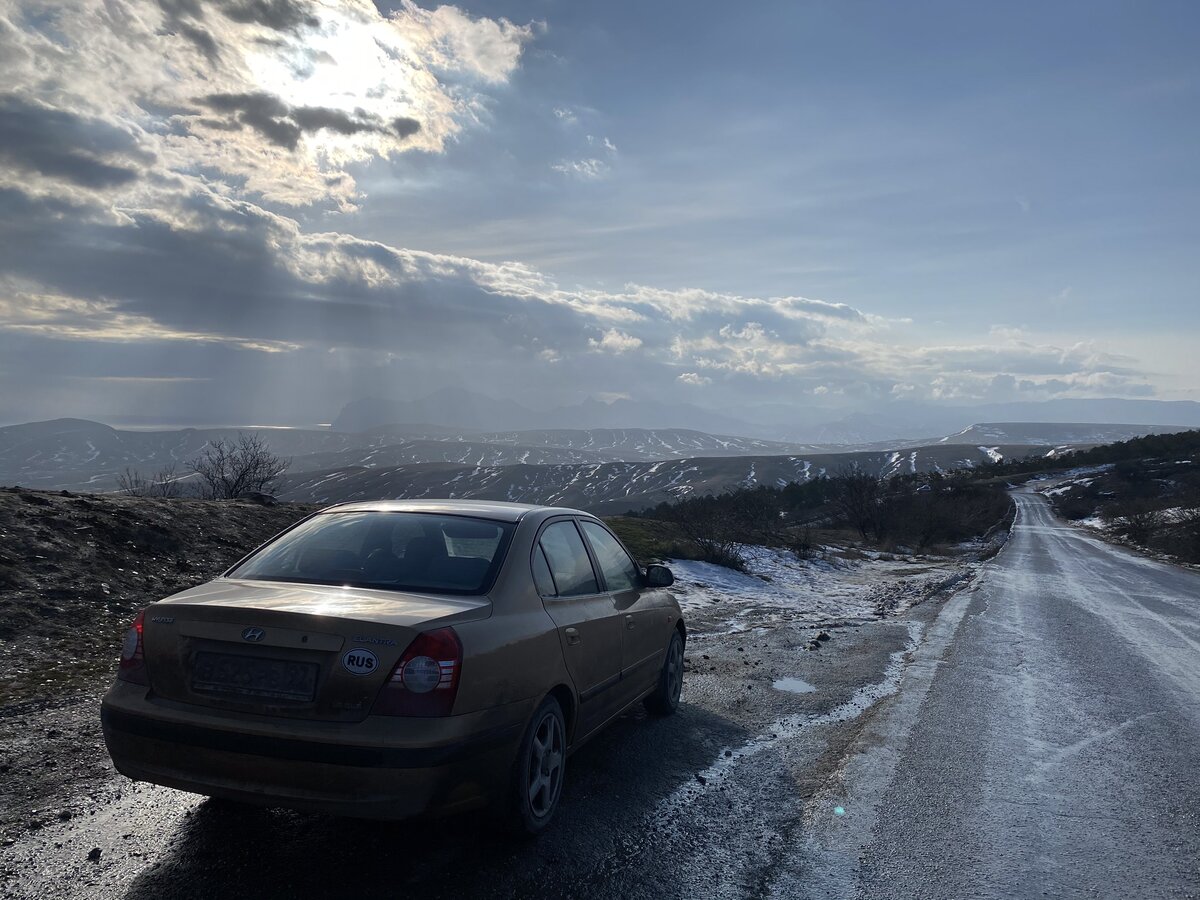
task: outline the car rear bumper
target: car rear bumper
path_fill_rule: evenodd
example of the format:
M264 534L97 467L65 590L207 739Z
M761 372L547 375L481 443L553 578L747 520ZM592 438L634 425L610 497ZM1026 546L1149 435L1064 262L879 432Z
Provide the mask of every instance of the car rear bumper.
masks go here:
M450 813L484 806L506 787L522 733L525 703L498 722L495 713L448 718L461 721L374 718L333 729L318 727L316 735L306 735L296 723L264 723L224 719L206 712L193 714L174 708L156 708L155 704L120 685L105 698L101 712L105 740L116 769L128 777L195 793L267 806L278 806L364 818L400 819L427 813ZM403 742L384 739L388 731L403 733Z

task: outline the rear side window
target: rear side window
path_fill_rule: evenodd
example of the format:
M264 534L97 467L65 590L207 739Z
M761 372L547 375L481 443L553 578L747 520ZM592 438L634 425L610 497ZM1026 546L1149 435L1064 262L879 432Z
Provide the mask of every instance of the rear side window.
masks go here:
M534 549L532 564L533 575L536 587L541 596L555 596L556 588L544 553L540 545Z
M606 583L607 590L617 592L637 589L640 585L640 573L637 567L617 539L599 524L585 520L580 523L590 543Z
M543 531L540 542L559 597L577 596L598 593L599 586L584 544L573 522L561 521L550 525Z

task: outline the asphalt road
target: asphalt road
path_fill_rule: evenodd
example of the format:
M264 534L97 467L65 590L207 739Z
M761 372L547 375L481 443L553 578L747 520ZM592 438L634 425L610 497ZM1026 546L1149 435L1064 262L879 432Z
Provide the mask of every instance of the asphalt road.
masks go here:
M869 898L1200 897L1200 574L1145 559L1056 520L1041 495L1017 492L1018 513L1011 539L974 587L947 606L939 622L947 633L931 636L908 668L902 690L876 717L833 792L852 820L836 833L815 834L774 893Z
M77 805L71 819L34 830L1 851L6 895L17 897L213 897L298 898L343 895L446 897L820 897L853 898L1200 897L1200 575L1138 557L1054 520L1041 497L1019 492L1017 521L1009 545L957 594L933 596L896 619L837 628L820 651L805 650L813 632L781 623L740 633L698 632L688 644L690 665L681 714L663 721L630 714L571 759L564 805L552 830L535 842L514 843L480 817L396 826L225 806L176 792L112 780L114 794ZM771 689L779 676L800 677L817 690L796 695Z

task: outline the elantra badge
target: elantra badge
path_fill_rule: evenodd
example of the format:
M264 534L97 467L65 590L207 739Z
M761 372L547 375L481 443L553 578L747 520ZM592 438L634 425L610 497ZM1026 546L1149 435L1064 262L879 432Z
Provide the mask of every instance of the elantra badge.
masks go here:
M251 626L244 629L241 634L243 640L250 642L261 642L265 636L265 630L258 627Z

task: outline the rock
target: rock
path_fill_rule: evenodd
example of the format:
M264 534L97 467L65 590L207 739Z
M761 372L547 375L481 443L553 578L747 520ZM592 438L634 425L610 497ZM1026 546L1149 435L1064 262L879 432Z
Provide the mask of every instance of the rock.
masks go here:
M825 641L830 640L831 636L826 631L822 631L817 635L815 640L820 641Z
M237 499L244 500L266 506L276 506L279 502L277 498L272 495L262 492L251 491L239 494Z
M96 847L91 849L87 855L88 861L97 862L101 859L102 852L100 848Z
M696 780L702 785L707 785L707 779L703 776L698 773L695 776Z

